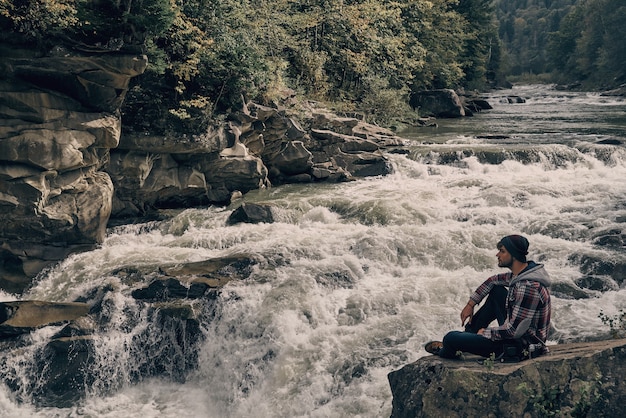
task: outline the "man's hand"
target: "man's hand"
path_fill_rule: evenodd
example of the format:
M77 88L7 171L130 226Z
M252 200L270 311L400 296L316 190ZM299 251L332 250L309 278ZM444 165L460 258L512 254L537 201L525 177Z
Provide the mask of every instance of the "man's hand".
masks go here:
M465 326L466 320L468 320L467 323L471 323L471 322L473 315L473 310L475 305L474 301L470 300L466 305L461 312L460 317L461 315L462 326Z

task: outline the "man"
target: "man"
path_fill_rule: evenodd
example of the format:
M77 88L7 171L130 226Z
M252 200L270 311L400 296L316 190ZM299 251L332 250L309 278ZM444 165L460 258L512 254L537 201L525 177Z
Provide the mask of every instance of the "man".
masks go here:
M486 357L494 356L498 358L509 352L511 346L521 347L522 357L535 356L547 353L548 349L545 345L550 325L551 303L549 290L550 279L543 265L526 260L529 244L525 237L518 235L510 235L503 238L497 245L498 266L509 268L510 272L494 275L481 284L471 296L467 304L462 310L460 315L465 331L452 331L446 334L442 342L432 341L426 344L425 348L427 352L446 358L458 358L463 351ZM488 297L483 306L474 314L474 307L486 297ZM488 327L494 319L498 321L498 326Z

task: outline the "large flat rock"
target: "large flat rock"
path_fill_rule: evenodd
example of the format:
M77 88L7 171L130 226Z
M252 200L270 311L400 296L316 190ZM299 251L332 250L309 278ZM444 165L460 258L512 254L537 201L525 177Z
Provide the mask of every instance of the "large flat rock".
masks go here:
M487 361L475 356L467 356L462 360L449 360L429 355L388 375L393 397L392 417L528 417L561 416L617 417L626 416L626 339L613 340L555 345L550 347L551 354L517 363L499 363Z

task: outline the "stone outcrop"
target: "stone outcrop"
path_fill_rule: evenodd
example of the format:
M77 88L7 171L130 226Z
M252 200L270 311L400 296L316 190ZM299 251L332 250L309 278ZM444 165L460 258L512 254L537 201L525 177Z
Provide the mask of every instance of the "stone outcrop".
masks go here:
M449 89L436 89L416 92L411 95L409 103L423 117L422 124L426 126L430 126L434 123L428 118L458 118L473 115L484 110L489 110L493 108L489 102L474 92L466 92L463 90L456 91Z
M243 202L238 208L233 211L227 220L227 225L234 225L240 223L274 223L274 215L271 206Z
M89 312L89 306L83 303L54 303L42 301L16 301L12 302L0 302L0 338L5 338L30 332L35 329L49 325L73 320L85 315Z
M0 288L17 293L30 284L30 280L44 268L74 252L90 248L102 240L111 211L113 185L108 175L101 170L108 160L109 149L117 146L122 131L119 111L131 78L142 73L147 65L147 57L117 53L84 56L63 50L63 54L40 57L24 51L13 51L13 55L0 57L0 210L2 217L0 228Z
M600 95L602 96L617 97L626 97L626 85L621 85L621 86L615 89L610 90L602 92Z
M252 190L287 183L347 181L357 177L388 174L392 169L381 150L402 145L403 141L390 131L369 125L355 118L341 118L323 109L308 106L300 122L287 109L249 103L240 111L230 114L228 124L214 126L202 135L170 137L121 135L120 109L131 78L143 73L147 64L147 57L107 51L86 55L61 48L47 56L37 56L27 51L13 51L11 56L0 57L0 208L4 218L0 226L0 289L16 293L23 292L38 273L72 253L91 249L104 239L107 224L111 217L120 219L143 216L161 208L182 208L211 204L228 204L232 198Z
M106 169L112 178L115 192L113 203L113 217L139 217L153 209L229 203L233 196L257 189L289 183L333 182L344 181L359 177L388 174L392 169L382 152L385 148L401 146L404 141L388 130L375 127L355 118L342 118L323 109L309 108L299 121L285 108L264 106L250 102L240 111L230 115L230 120L226 125L215 127L203 135L192 137L172 138L137 136L123 136L117 149L111 151L111 161Z
M505 417L583 416L604 417L622 417L626 411L626 382L623 377L626 373L626 339L582 343L563 344L550 347L551 354L517 363L497 363L488 361L479 361L478 357L469 356L462 361L442 359L436 356L427 356L388 375L393 397L392 418L415 417L480 417L484 416Z

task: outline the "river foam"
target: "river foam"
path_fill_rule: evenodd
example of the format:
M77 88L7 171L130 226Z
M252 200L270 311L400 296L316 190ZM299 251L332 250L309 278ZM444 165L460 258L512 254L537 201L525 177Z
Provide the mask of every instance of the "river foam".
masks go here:
M460 326L459 312L474 288L497 269L495 244L504 234L521 233L530 239L530 257L545 264L554 282L574 286L582 276L580 257L593 256L600 260L624 260L624 248L596 245L597 236L623 229L626 217L626 167L622 147L594 145L596 140L616 129L599 119L596 133L590 125L582 133L559 115L581 113L575 106L602 106L601 115L626 108L617 100L609 104L592 94L563 94L538 87L501 93L528 95L526 105L496 104L495 109L473 118L463 134L444 126L436 135L414 134L408 156L389 154L396 172L389 176L333 185L293 185L246 194L244 201L274 205L279 215L277 223L227 226L225 222L232 208L187 209L164 222L113 228L100 249L72 256L46 273L24 299L70 300L107 281L124 292L131 291L111 273L121 267L195 261L241 253L255 255L261 261L248 280L229 283L223 290L214 316L220 319L204 323L199 368L188 375L184 383L159 378L131 384L119 370L110 372L118 389L109 393L94 391L75 408L35 408L28 403L18 404L7 388L0 388L0 406L8 416L189 417L388 417L392 406L386 374L426 355L422 344ZM601 310L610 316L626 308L624 285L605 292L587 291L587 299L554 296L553 343L595 338L610 332L597 315ZM503 152L504 160L496 165L471 154L451 162L423 159L422 148L437 152L446 147L460 151L475 147L507 148L501 143L477 138L477 131L493 133L493 121L513 138L509 146L576 154L564 164L550 164L541 159L531 161ZM132 328L126 325L103 332L102 356L108 353L122 371L137 359L122 355L129 340L143 325L140 319ZM543 124L559 134L541 134L538 126L525 127L520 121L539 119L532 104L543 106L560 106L564 112L542 112ZM609 153L610 159L579 149L583 145ZM117 302L119 314L131 301L123 297Z

